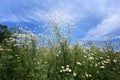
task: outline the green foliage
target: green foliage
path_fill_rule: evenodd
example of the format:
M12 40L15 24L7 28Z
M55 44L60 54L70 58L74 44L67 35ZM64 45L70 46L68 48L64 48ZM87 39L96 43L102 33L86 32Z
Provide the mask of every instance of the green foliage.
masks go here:
M8 26L2 25L0 25L0 43L2 43L4 39L9 38L10 37L12 33L11 32L7 27Z
M49 35L47 35L47 39L46 40L46 36L38 36L32 33L26 32L25 30L21 29L21 31L17 31L9 38L5 40L5 44L3 46L5 47L0 47L0 80L120 80L120 52L115 53L114 47L111 42L107 41L107 45L106 43L103 44L105 45L100 47L92 43L88 47L82 46L86 43L81 44L76 42L75 44L71 45L70 42L70 36L71 32L70 29L67 33L67 35L63 35L62 33L63 29L62 30L60 26L62 26L56 22L57 24L54 23L54 28L51 30L55 32L52 35L50 30ZM65 28L65 27L61 27L63 28ZM52 37L49 36L53 35L52 36ZM47 45L45 46L42 45Z

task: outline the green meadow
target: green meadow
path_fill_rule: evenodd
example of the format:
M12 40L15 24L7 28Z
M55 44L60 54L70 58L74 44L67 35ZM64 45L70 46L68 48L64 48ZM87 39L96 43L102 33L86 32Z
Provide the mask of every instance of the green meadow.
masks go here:
M49 22L47 26L49 26L48 30L43 34L35 34L27 30L25 30L21 28L8 29L7 27L3 29L3 25L0 25L1 28L0 33L1 38L0 45L0 80L120 80L120 53L117 49L120 44L120 42L119 41L114 43L109 40L109 39L102 41L100 45L95 44L94 41L77 41L73 42L72 37L72 31L74 30L74 26L71 22L69 23L62 23L61 24L59 20L54 20L50 22Z

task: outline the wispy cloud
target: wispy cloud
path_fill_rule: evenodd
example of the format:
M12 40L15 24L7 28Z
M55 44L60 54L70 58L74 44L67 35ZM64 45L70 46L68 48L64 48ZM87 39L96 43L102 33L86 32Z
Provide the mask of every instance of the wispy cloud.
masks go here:
M24 18L27 19L31 20L31 19L36 21L40 21L41 18L45 17L45 15L50 14L54 14L54 12L56 12L60 14L61 16L62 14L64 18L68 19L68 18L74 21L75 22L76 22L84 18L88 13L89 12L93 13L94 11L95 13L95 14L100 12L100 10L104 9L100 7L104 4L103 3L102 0L96 2L95 0L92 1L92 2L89 0L84 1L82 0L77 0L73 1L69 0L58 0L60 1L52 0L47 1L41 0L42 1L37 0L33 1L34 0L22 0L18 1L14 0L13 1L5 0L1 0L2 5L1 6L0 10L2 13L0 15L1 16L6 20L6 19L10 20L9 18L14 15L18 20L16 21L20 20L21 22L22 18L21 19L21 20L18 18L22 16L23 18L24 16L23 20L24 22ZM99 6L98 7L99 2L103 4ZM4 15L8 15L10 16L6 18ZM11 14L13 15L10 15Z
M105 0L107 1L103 1L105 2L103 11L101 12L104 12L104 19L100 22L102 23L96 24L98 25L90 29L89 30L86 35L83 39L83 40L87 40L85 39L89 40L89 39L93 40L97 40L101 39L101 36L107 37L108 34L114 34L115 31L119 29L120 29L120 12L119 7L120 9L119 1L117 0L110 0L112 1Z
M100 23L102 24L98 24L97 27L90 29L85 38L83 39L97 39L101 37L102 36L104 36L112 32L112 31L116 31L115 30L120 28L120 15L114 15L110 17L106 19L105 19Z
M13 1L7 0L0 0L1 5L0 6L0 22L21 22L27 22L32 23L39 22L39 23L45 20L47 14L48 15L52 15L56 13L59 15L62 15L65 20L70 19L75 22L75 23L78 28L76 28L84 31L80 31L84 33L82 37L84 36L83 40L84 39L88 39L92 38L95 39L99 38L99 34L100 35L106 36L108 34L113 32L113 34L115 30L119 28L120 24L120 18L119 20L120 14L120 9L119 11L120 5L120 1L118 0L73 0L46 0L11 0ZM74 34L78 35L80 33L77 31L74 32L78 32ZM92 19L93 21L90 20ZM81 26L78 25L83 25ZM92 17L89 17L90 16ZM97 21L94 21L95 20ZM91 23L92 22L94 23Z

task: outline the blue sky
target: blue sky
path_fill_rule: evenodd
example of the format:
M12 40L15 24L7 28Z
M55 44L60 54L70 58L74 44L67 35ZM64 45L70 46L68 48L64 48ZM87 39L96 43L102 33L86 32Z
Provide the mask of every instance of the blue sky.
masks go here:
M73 37L76 39L87 40L91 39L95 39L99 40L101 36L104 37L114 34L116 35L116 38L120 38L120 16L120 0L0 0L0 23L6 25L10 26L14 26L16 25L25 27L26 26L33 29L35 27L39 27L39 32L42 33L43 31L42 27L39 26L43 26L46 21L46 15L50 15L56 13L60 15L63 15L64 20L70 19L71 20L74 22L76 28L74 29L73 33Z

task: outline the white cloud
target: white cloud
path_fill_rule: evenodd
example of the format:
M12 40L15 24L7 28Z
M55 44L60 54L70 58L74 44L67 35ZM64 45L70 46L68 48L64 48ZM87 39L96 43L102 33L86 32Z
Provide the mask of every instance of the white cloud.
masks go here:
M83 39L98 39L102 36L104 36L112 32L113 31L114 31L120 28L120 15L114 15L110 17L106 19L105 19L100 23L102 24L98 24L97 27L94 28L89 30L85 38Z
M81 20L85 18L87 16L92 13L93 14L102 15L103 14L105 9L104 10L105 5L104 7L105 1L101 0L98 1L94 0L90 1L92 0L84 0L86 1L80 0L73 0L75 1L69 0L61 0L57 1L57 3L52 4L55 5L50 8L50 13L54 12L52 13L56 12L60 14L64 14L62 15L67 19L68 18L72 20L76 23Z
M3 0L1 1L3 1L2 8L0 8L0 12L2 10L3 12L2 16L4 16L4 13L5 13L9 13L5 15L7 15L11 13L12 13L12 15L16 16L16 19L17 17L19 21L19 17L23 16L25 18L29 20L31 19L37 21L42 21L40 20L44 17L43 16L45 17L45 15L50 14L54 14L54 12L60 13L59 14L64 16L64 18L68 19L68 18L74 21L75 22L76 22L83 19L89 12L100 14L98 13L102 13L102 12L104 8L104 4L103 0L100 0L96 2L96 0L91 0L93 1L89 0L84 1L82 0L73 0L75 1L69 0L57 0L59 1L53 0L46 1L42 0L41 1L37 0L35 1L29 0L23 0L19 1L13 0L13 2L11 2L8 0L6 0L7 3L6 6L5 6L4 3L5 1ZM9 17L11 17L11 15L10 14L8 18L4 17L2 18L7 19L9 20ZM45 11L44 14L40 12L44 10ZM6 8L5 12L3 10L4 10L4 6L5 7L7 7ZM101 3L101 5L98 4ZM10 12L7 12L8 11ZM23 20L24 22L24 19Z
M21 16L17 17L16 15L10 15L8 18L6 17L0 19L0 22L24 22L22 21L26 22L28 22L30 21L25 18Z
M104 1L106 0L101 0L103 4L100 8L101 8L100 11L101 12L103 13L104 17L104 18L99 25L98 23L97 26L96 26L91 29L89 29L89 30L86 34L86 36L82 39L85 40L89 40L87 39L96 40L100 40L102 35L102 37L106 37L109 35L107 34L112 34L118 29L120 29L120 8L119 10L120 6L120 2L119 4L120 1L118 0L109 0L111 1L108 0Z
M30 22L35 21L40 22L45 19L46 15L53 15L54 18L54 13L57 12L57 14L62 15L65 20L67 19L71 19L72 20L76 23L77 23L81 20L82 20L86 19L86 16L90 15L91 13L94 18L94 15L100 17L104 17L103 21L99 24L93 28L91 29L90 27L90 29L84 38L85 39L91 39L89 38L95 39L99 38L100 35L102 35L104 36L114 31L120 27L120 18L119 20L120 14L120 7L119 0L73 0L47 0L49 1L43 0L19 0L21 1L15 0L12 1L8 0L0 0L1 3L0 8L0 18L1 16L0 22L10 21L15 22ZM85 27L81 27L79 28L83 28ZM90 20L89 18L88 22ZM83 23L78 23L81 24Z

